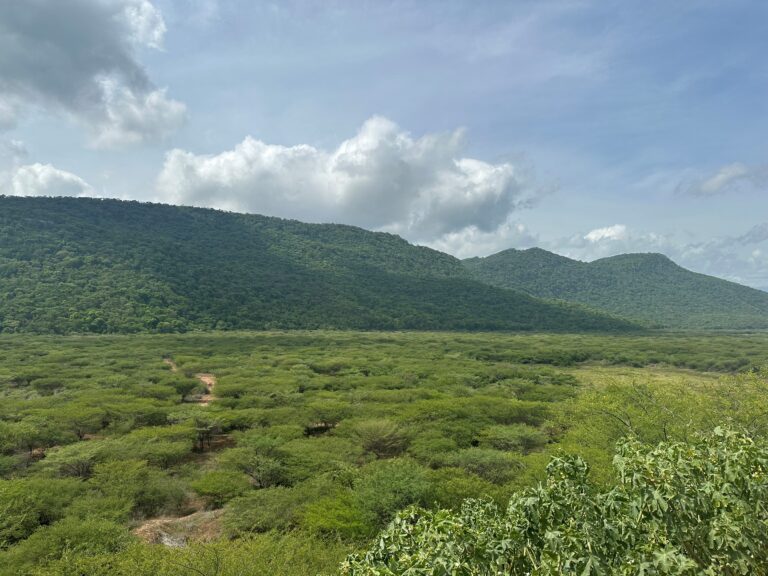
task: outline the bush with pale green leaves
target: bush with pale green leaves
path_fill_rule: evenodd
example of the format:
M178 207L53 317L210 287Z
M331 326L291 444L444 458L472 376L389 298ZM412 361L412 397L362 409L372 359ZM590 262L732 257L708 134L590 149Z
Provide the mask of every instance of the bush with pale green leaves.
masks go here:
M618 483L608 490L597 489L588 479L588 465L580 458L571 456L555 457L548 466L546 483L514 495L505 512L489 501L467 500L460 512L411 508L398 515L367 553L349 557L340 569L344 576L440 575L463 576L575 574L580 576L691 575L744 575L759 576L768 574L768 441L718 427L714 432L687 442L669 442L650 447L630 438L620 442L614 460Z

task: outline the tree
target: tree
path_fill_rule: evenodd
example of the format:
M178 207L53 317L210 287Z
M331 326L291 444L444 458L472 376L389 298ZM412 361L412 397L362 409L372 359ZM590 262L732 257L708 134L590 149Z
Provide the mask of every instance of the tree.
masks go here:
M287 482L287 472L281 462L275 458L261 454L248 448L233 448L223 453L219 460L222 466L240 471L248 476L256 488L267 488Z

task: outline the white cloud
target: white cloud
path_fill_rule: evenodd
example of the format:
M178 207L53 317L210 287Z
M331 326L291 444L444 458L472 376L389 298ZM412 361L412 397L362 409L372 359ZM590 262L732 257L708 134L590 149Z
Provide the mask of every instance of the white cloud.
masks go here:
M592 230L585 235L584 234L584 239L591 243L601 242L607 240L609 241L622 240L627 237L627 229L625 225L617 224L610 226Z
M137 59L140 48L160 49L166 29L161 13L149 0L37 0L33 2L0 2L0 130L12 127L30 110L42 110L70 118L85 126L95 146L115 146L163 137L177 128L184 118L185 105L169 98L165 91L155 86Z
M167 29L161 13L149 0L131 0L124 2L123 10L120 17L124 18L131 32L131 38L133 42L139 45L145 45L153 48L160 49Z
M374 117L365 122L357 134L329 152L308 145L286 146L273 145L248 137L233 149L216 155L198 155L178 149L169 152L157 182L158 199L166 202L253 212L312 221L342 222L400 234L413 241L424 243L436 242L463 234L469 236L495 233L508 224L510 214L531 204L542 191L529 184L519 169L507 162L494 164L461 156L463 133L431 134L415 138L384 117Z
M13 171L7 187L9 195L22 196L96 196L95 191L89 184L75 174L56 168L49 164L34 163L20 166Z
M112 78L105 78L100 81L104 92L105 116L94 137L93 144L97 147L109 148L129 144L136 144L146 140L154 140L166 138L178 129L186 118L186 108L182 103L167 98L165 89L160 89L138 95Z
M741 163L733 163L723 166L711 176L685 181L678 186L678 192L699 196L712 196L725 193L731 193L753 189L763 189L768 188L768 166L747 166Z
M656 252L669 253L672 247L676 246L673 236L649 232L637 232L622 224L617 224L592 230L569 237L543 242L540 246L569 257L585 261L591 261L596 259L625 253L638 252Z
M424 244L430 247L451 254L461 259L476 256L486 256L513 247L521 249L540 245L539 238L528 230L524 225L509 218L506 222L494 230L485 232L474 226L470 226L458 231L445 234L436 240Z

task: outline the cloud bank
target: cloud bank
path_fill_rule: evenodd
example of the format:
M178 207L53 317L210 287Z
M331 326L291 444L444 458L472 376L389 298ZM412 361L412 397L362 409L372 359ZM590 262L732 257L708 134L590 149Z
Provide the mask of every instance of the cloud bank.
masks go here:
M14 196L73 196L80 197L97 195L94 189L80 177L70 172L58 169L49 164L34 163L19 166L12 172L9 180L4 186L0 186L0 191Z
M530 184L519 169L507 162L491 163L462 156L463 131L413 137L388 119L376 115L365 122L357 134L329 152L307 145L283 146L264 143L249 136L231 150L214 155L198 155L178 149L168 152L157 182L158 200L171 203L213 207L293 218L308 221L341 222L400 234L414 242L433 243L461 234L492 234L509 225L510 214L534 203L541 190Z
M148 0L26 0L0 2L0 129L13 128L24 114L40 109L71 118L88 128L94 147L112 147L165 137L179 127L185 116L185 105L169 98L164 90L156 87L138 61L138 52L144 48L160 49L166 29L160 11Z

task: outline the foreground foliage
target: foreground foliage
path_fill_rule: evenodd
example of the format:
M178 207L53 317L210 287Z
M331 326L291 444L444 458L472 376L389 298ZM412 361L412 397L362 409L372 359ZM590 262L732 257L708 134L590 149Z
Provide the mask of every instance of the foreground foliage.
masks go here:
M398 515L368 554L350 557L344 564L341 573L352 576L417 575L552 575L556 574L601 575L760 575L768 573L768 442L718 427L713 433L690 442L663 443L651 449L632 439L620 442L614 463L620 482L607 492L596 489L588 480L588 465L579 457L557 457L548 465L546 483L513 496L505 512L487 500L468 500L459 513L445 510L430 511L413 508Z

